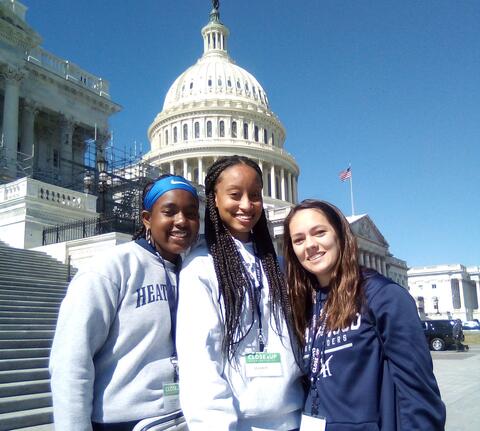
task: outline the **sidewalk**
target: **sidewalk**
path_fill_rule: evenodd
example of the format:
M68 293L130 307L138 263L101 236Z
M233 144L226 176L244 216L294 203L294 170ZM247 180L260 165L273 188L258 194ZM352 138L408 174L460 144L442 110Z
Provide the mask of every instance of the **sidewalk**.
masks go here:
M458 352L453 351L437 352L432 352L434 370L440 389L442 398L447 408L447 414L446 431L473 431L480 430L480 346L472 346L469 352Z

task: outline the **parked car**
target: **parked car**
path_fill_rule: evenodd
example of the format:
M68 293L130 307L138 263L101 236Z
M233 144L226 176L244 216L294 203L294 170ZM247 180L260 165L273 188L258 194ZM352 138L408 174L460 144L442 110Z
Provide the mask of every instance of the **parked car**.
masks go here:
M453 334L452 332L454 320L434 320L422 321L422 323L427 342L428 342L430 349L436 351L441 351L447 349L454 344Z
M480 323L478 319L474 319L465 322L462 324L462 328L465 330L480 330Z

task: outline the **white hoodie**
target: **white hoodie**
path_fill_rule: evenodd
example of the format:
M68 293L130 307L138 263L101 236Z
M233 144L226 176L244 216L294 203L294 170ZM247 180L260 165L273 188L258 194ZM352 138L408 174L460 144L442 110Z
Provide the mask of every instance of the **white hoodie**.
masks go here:
M261 299L263 330L267 352L281 353L283 376L246 378L244 356L257 350L257 335L258 321L255 322L250 332L240 345L236 357L237 361L230 364L222 353L222 342L224 334L224 306L219 304L219 289L212 258L204 245L198 248L187 258L180 275L180 289L177 328L177 346L180 374L180 401L190 431L292 430L299 427L301 410L304 403L304 393L301 383L301 374L293 355L286 325L283 320L282 336L277 335L269 301L267 280L262 268L263 289ZM237 246L251 274L255 278L254 267L255 258L251 244L243 244L235 239ZM251 325L252 311L247 304L241 319L245 329Z
M157 256L133 241L113 248L102 256L95 257L87 267L79 271L70 284L65 298L61 306L50 359L50 366L55 426L58 431L91 431L91 421L111 423L139 420L170 413L171 409L164 409L163 394L163 383L173 382L174 374L170 359L173 350L170 332L170 311L166 293L165 269ZM176 282L173 263L165 261L172 285Z

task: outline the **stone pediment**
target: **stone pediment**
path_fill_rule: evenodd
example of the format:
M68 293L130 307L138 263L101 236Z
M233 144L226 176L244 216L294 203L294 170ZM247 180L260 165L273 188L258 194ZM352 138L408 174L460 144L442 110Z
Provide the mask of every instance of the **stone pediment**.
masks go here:
M371 219L367 214L363 214L363 215L347 217L353 232L357 237L363 238L388 248L389 246L387 242L384 237Z

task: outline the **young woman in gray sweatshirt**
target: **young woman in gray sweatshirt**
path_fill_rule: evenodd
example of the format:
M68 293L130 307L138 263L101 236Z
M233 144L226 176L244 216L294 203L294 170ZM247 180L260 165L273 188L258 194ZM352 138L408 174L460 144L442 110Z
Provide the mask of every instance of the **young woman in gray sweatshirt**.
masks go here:
M146 418L167 415L179 408L175 385L177 380L175 337L174 333L176 313L178 272L180 267L180 254L188 249L197 237L199 225L199 203L195 188L182 177L168 175L159 178L145 188L142 214L143 228L132 242L120 245L95 258L77 273L70 285L61 307L51 353L50 366L55 426L60 431L132 430L136 423Z

